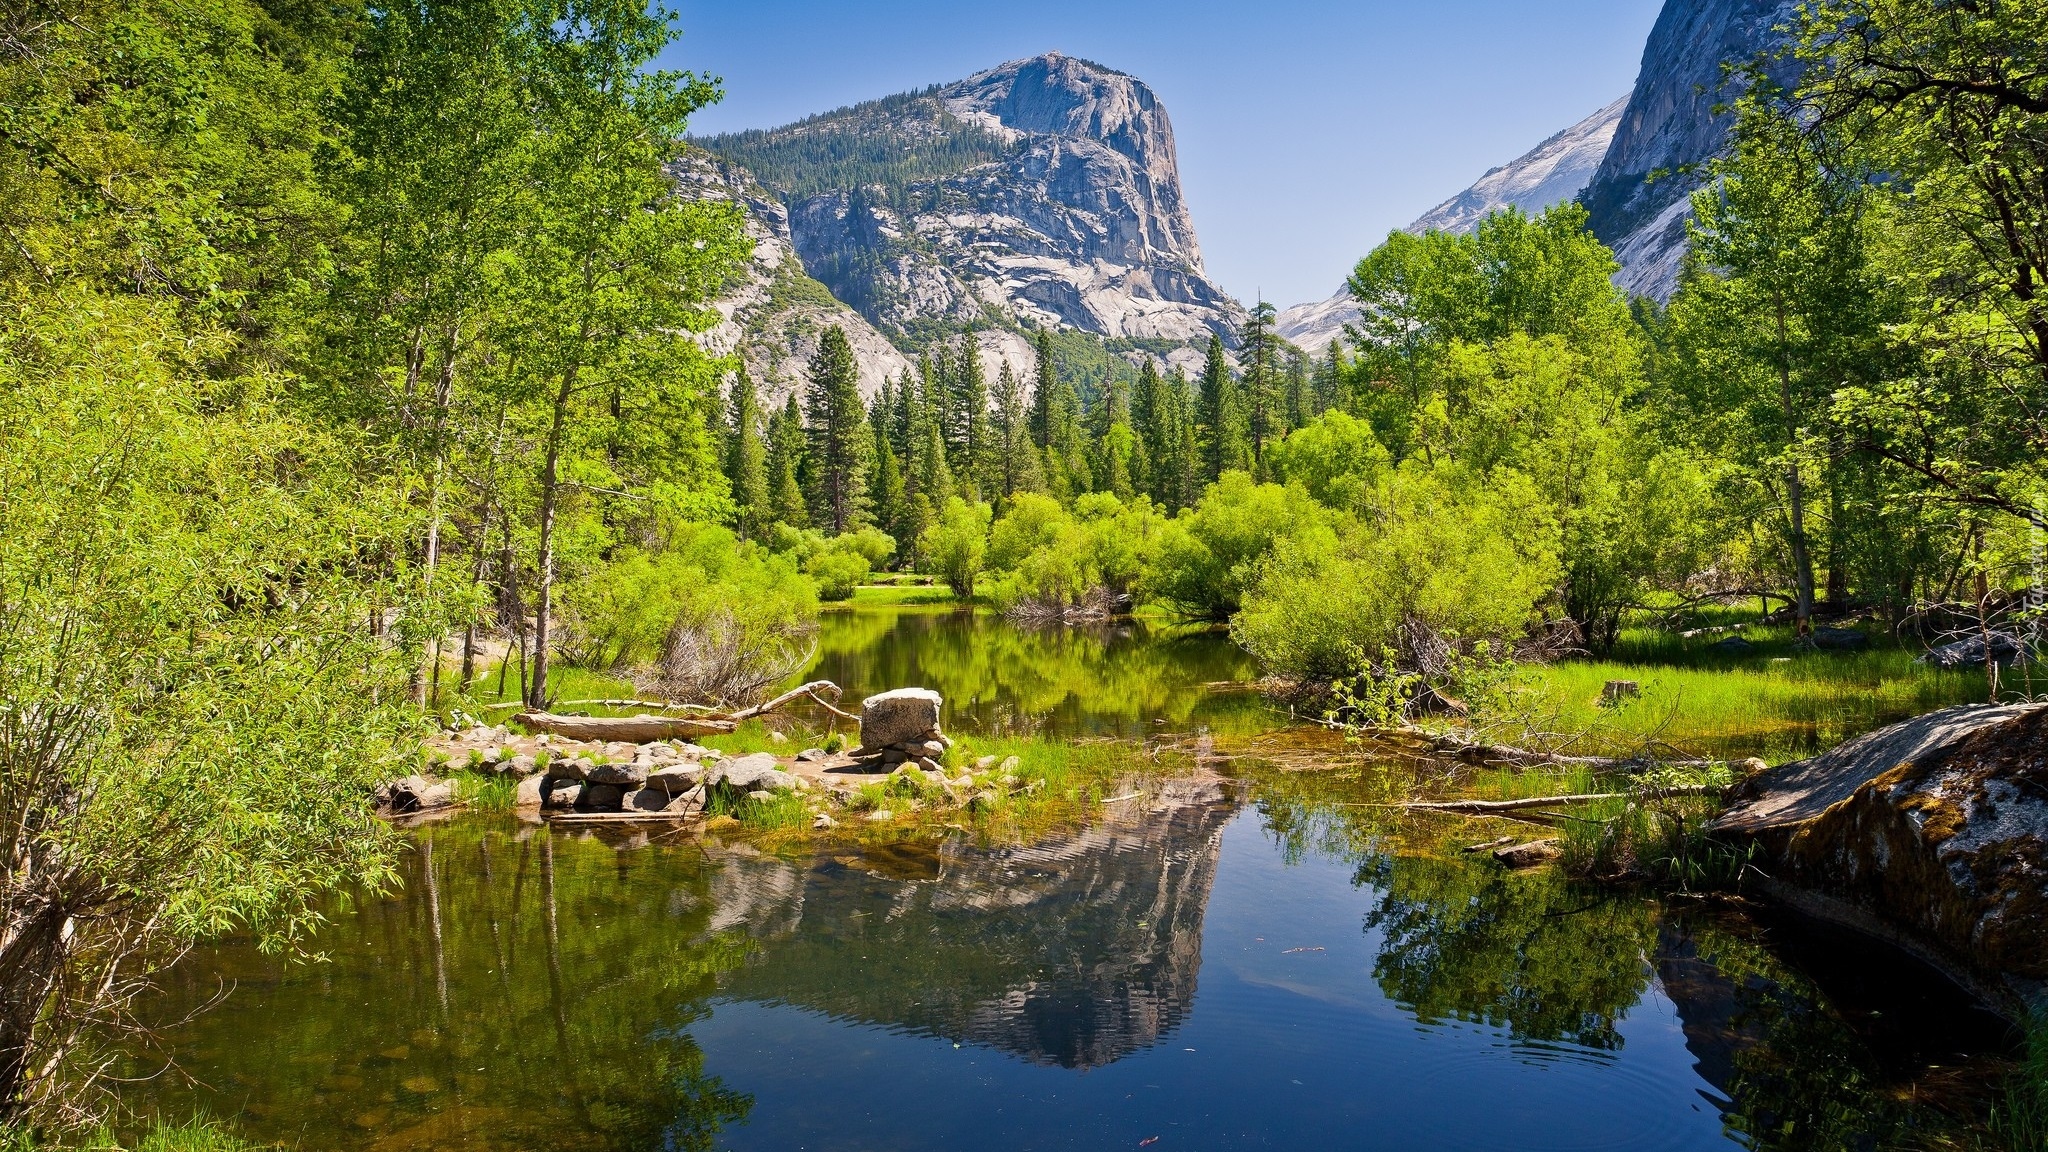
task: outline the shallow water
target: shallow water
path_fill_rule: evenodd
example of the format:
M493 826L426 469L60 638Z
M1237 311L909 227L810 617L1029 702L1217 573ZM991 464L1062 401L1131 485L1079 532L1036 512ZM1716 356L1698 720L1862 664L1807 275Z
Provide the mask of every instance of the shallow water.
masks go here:
M191 957L158 1010L170 1017L234 984L224 1004L167 1034L170 1051L203 1088L162 1078L131 1097L169 1118L207 1111L257 1138L320 1148L1093 1149L1301 1147L1533 1149L1897 1146L1907 1132L1946 1122L1937 1110L1898 1103L1899 1089L1997 1047L1998 1027L1903 961L1887 976L1856 966L1905 1034L1860 1025L1870 987L1837 1002L1765 926L1728 914L1691 913L1460 860L1377 854L1277 831L1297 824L1226 793L1188 796L1031 849L982 849L961 842L780 857L672 836L576 837L482 818L417 831L403 892L342 916L319 940L328 962L289 966L234 943ZM1821 956L1864 945L1824 939L1799 945Z
M505 818L469 818L413 831L401 891L334 911L314 964L288 964L234 940L192 954L148 1012L168 1023L228 992L215 1008L162 1031L163 1051L127 1070L179 1069L126 1089L125 1102L168 1121L209 1113L253 1138L313 1149L1064 1149L1137 1148L1639 1149L1909 1147L1976 1122L2006 1031L1930 973L1865 941L1751 912L1677 906L1442 853L1443 826L1389 824L1370 778L1289 775L1241 762L1222 783L1175 785L1099 825L1022 848L979 845L962 836L890 848L827 847L783 856L658 828L573 836ZM907 611L829 616L813 673L862 693L919 682L947 695L952 730L1083 736L1268 728L1278 720L1260 698L1214 686L1250 672L1225 635L1147 630L1027 633L963 613Z

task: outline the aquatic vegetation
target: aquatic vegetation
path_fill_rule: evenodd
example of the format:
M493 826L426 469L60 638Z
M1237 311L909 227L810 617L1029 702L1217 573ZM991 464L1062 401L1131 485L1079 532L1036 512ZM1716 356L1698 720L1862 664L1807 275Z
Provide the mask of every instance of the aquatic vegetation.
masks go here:
M470 771L464 771L454 777L456 802L475 812L509 812L516 808L518 780L514 777Z

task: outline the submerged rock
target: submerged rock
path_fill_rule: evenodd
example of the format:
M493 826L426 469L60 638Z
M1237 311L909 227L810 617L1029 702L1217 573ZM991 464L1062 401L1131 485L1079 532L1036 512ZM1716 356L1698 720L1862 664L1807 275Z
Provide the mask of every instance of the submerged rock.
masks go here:
M1942 710L1854 739L1829 752L1779 769L1744 785L1750 797L1715 821L1715 832L1754 839L1766 850L1775 879L1841 901L1978 970L2031 980L2048 980L2048 705L1966 705Z

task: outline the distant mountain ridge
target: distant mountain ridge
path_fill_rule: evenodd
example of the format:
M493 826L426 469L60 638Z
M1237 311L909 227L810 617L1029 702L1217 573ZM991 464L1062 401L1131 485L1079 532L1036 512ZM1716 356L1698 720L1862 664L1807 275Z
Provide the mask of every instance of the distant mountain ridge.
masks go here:
M1623 97L1569 128L1560 131L1515 160L1490 170L1470 187L1431 209L1403 230L1417 235L1432 230L1466 234L1488 215L1510 206L1532 215L1579 196L1603 161L1629 98ZM1278 313L1277 330L1285 339L1318 356L1360 315L1347 290L1342 288L1327 300L1293 306Z

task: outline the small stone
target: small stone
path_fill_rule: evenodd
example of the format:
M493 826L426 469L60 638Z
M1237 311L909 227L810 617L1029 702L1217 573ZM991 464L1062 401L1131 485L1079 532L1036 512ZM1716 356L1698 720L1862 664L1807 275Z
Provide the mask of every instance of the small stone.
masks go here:
M671 794L681 794L697 786L703 776L703 770L692 763L687 766L672 766L657 769L648 773L645 783L645 788L658 790Z
M824 831L834 829L839 823L826 813L819 813L813 821L812 826L814 830Z
M949 787L951 783L950 779L940 770L933 768L924 770L923 775L926 783L936 787Z
M891 748L884 751L882 761L885 766L892 767L903 763L910 759L909 754L901 749Z
M964 772L951 782L955 787L965 789L971 788L974 783L974 779L971 773Z
M997 757L990 755L977 758L974 762L974 771L979 772L986 772L992 770L998 763Z
M644 786L648 774L645 766L635 763L607 763L597 765L586 772L585 780L592 784L617 786L627 790L637 790Z
M780 746L788 743L788 737L779 731L770 731L768 734L768 739L771 744Z
M578 806L592 811L609 812L620 810L624 799L624 790L618 785L593 783L584 785Z
M1769 771L1770 767L1768 763L1760 758L1750 757L1737 762L1733 766L1738 773L1744 776L1753 776Z
M802 762L813 763L825 761L831 756L827 751L821 748L810 748L797 753L795 759Z
M894 819L894 813L886 809L879 809L867 814L865 820L870 823L879 823L888 822Z
M890 775L897 777L910 778L919 778L922 774L921 767L913 763L906 762L897 767Z
M575 808L580 804L582 791L585 786L579 782L551 777L543 777L546 787L542 794L542 806L546 809L554 810Z
M547 777L536 774L524 777L520 780L515 793L516 806L522 808L535 808L543 806L546 792Z
M1021 758L1013 755L1004 759L998 766L999 771L1005 773L1013 773L1021 768Z
M942 758L948 750L948 745L942 741L934 740L928 740L914 747L913 751L927 758L934 760Z
M927 757L920 757L911 762L927 774L941 772L940 766L935 759Z
M747 792L746 799L758 803L771 802L776 799L776 793L763 789Z
M721 762L705 774L704 781L712 787L723 786L742 792L758 790L786 790L794 787L794 779L779 769L779 762L772 754L758 753Z
M974 794L969 801L969 809L976 812L983 812L993 809L1000 801L1000 795L993 790L985 789Z
M1013 774L1006 774L998 778L998 783L1004 787L1013 789L1021 783L1021 779Z
M623 807L625 811L648 813L658 813L667 810L675 798L667 792L653 789L642 789L630 793L626 796Z
M525 754L520 754L503 761L497 766L500 774L524 778L536 775L542 769L535 756Z

